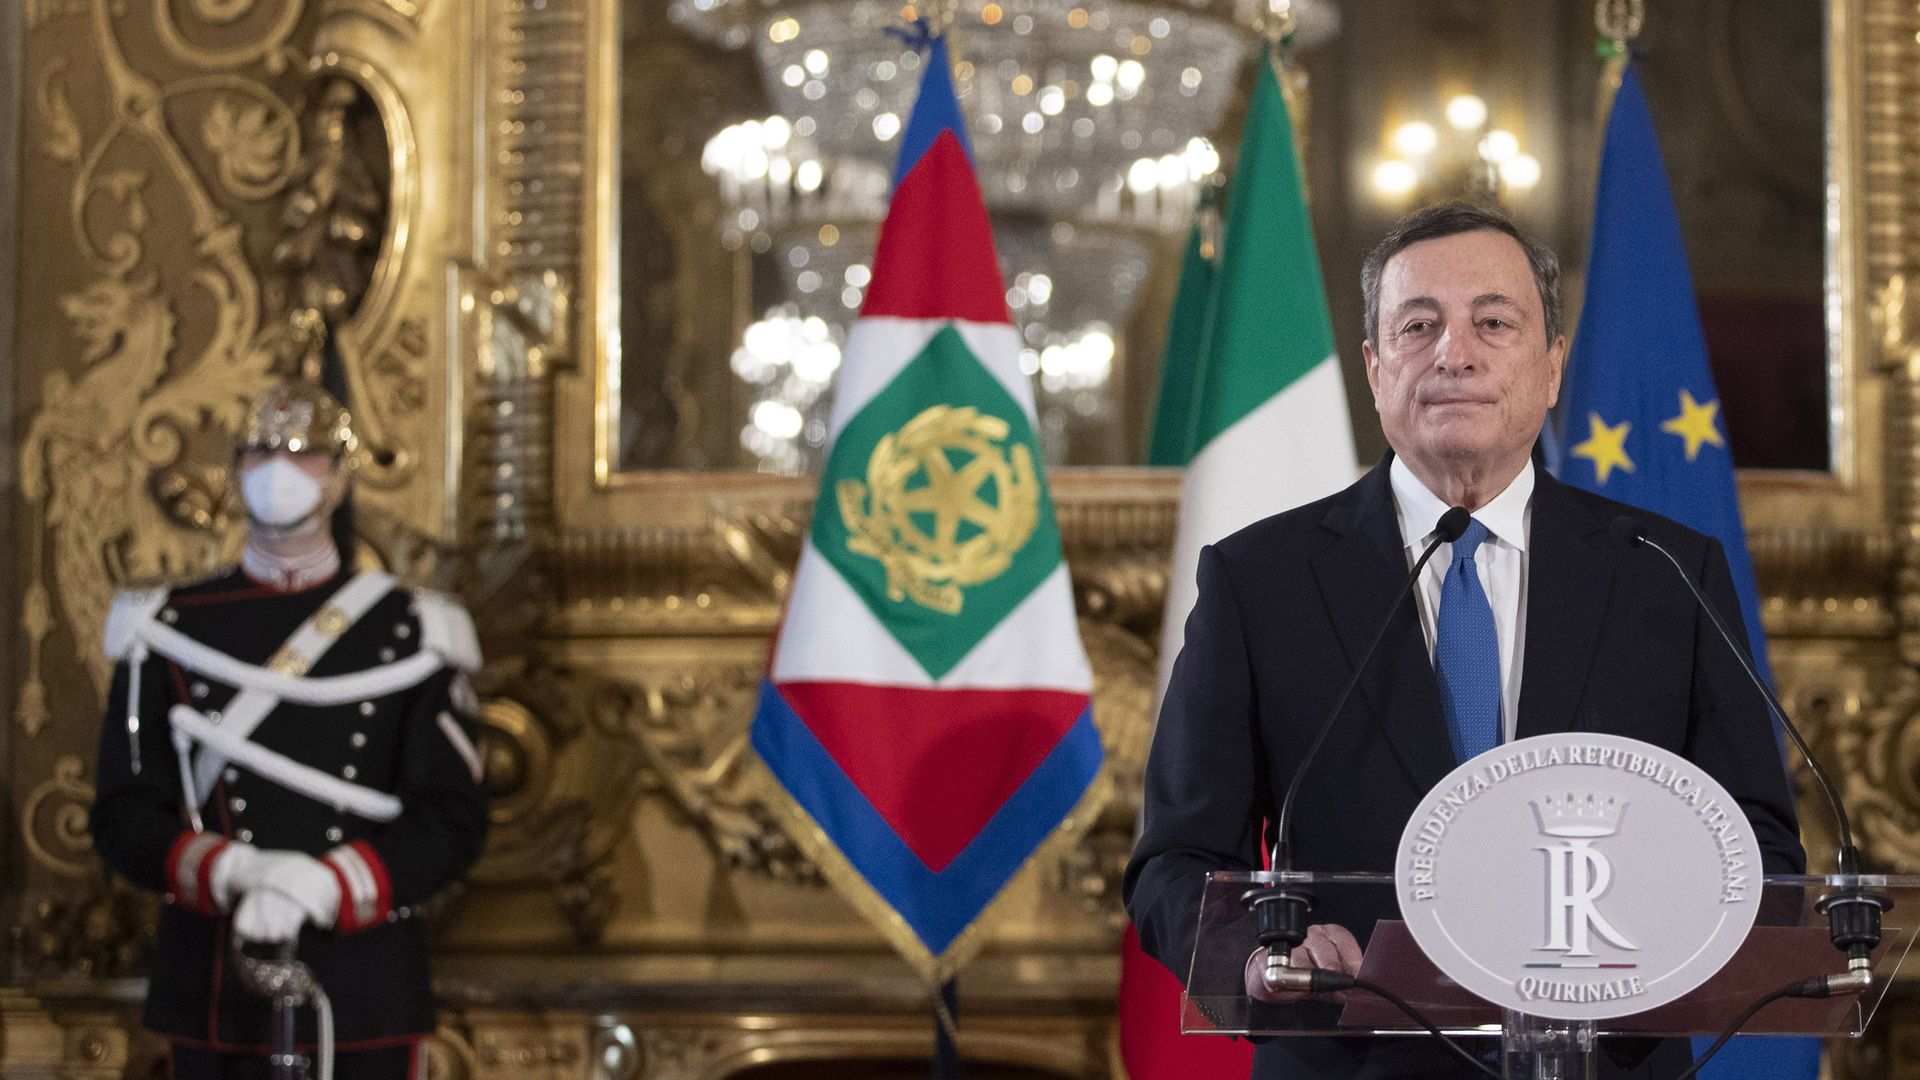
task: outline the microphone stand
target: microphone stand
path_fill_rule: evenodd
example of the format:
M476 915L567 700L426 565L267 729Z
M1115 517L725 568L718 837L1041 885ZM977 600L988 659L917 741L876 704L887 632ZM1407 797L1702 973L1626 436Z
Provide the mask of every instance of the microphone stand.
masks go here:
M1270 861L1276 884L1246 892L1240 900L1254 912L1258 943L1269 951L1261 978L1272 991L1312 992L1313 968L1292 968L1290 954L1306 940L1308 914L1316 905L1316 897L1307 885L1286 880L1292 870L1293 856L1290 835L1294 805L1305 776L1397 614L1437 549L1458 539L1472 519L1464 507L1449 508L1434 527L1435 536L1416 561L1405 582L1299 764L1286 792L1276 822L1275 838Z
M1760 691L1772 714L1799 751L1830 805L1836 822L1838 889L1816 900L1816 910L1828 917L1830 941L1849 960L1846 973L1824 976L1827 995L1863 991L1872 986L1871 953L1882 938L1882 913L1890 904L1889 898L1860 884L1861 856L1852 836L1850 820L1835 787L1772 688L1759 675L1747 653L1747 648L1733 635L1720 614L1669 550L1646 535L1645 527L1636 519L1621 515L1611 522L1608 531L1618 539L1655 549L1671 564L1756 688Z

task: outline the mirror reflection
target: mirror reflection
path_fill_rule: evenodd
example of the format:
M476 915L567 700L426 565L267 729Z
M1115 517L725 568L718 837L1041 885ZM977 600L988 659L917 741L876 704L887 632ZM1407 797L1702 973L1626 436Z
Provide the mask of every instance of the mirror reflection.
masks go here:
M895 153L920 72L900 4L866 0L677 0L624 6L619 140L621 349L609 388L617 470L695 469L807 473L819 467L840 351L863 298ZM1191 362L1167 345L1168 317L1189 232L1209 220L1207 193L1230 171L1265 5L1226 1L960 0L953 27L954 73L995 230L1009 308L1024 341L1049 465L1143 464L1162 364ZM1579 308L1604 94L1592 3L1583 0L1517 5L1487 1L1295 0L1288 86L1361 460L1385 449L1360 367L1359 260L1393 218L1418 203L1461 196L1495 200L1564 255L1570 315ZM1786 0L1709 0L1653 7L1635 47L1679 212L1733 456L1744 468L1828 469L1830 370L1824 293L1823 22L1820 7Z

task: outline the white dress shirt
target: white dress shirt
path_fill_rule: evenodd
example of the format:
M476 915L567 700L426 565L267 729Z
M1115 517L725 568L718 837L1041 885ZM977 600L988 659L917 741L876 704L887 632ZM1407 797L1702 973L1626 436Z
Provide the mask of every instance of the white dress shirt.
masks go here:
M1501 670L1501 738L1504 743L1515 738L1525 636L1528 541L1535 476L1531 461L1500 494L1471 515L1491 533L1475 553L1475 564L1494 617ZM1396 455L1389 470L1399 527L1409 569L1434 536L1434 526L1450 506L1430 491ZM1445 576L1451 565L1452 544L1443 544L1424 568L1415 594L1430 661L1433 657L1438 613Z

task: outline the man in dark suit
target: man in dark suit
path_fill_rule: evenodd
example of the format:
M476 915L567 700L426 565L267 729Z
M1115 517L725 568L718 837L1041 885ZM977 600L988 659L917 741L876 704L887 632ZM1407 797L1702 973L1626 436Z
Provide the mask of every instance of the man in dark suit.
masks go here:
M1794 806L1764 700L1661 557L1608 534L1613 517L1632 513L1739 626L1733 583L1719 543L1675 523L1560 484L1535 465L1530 453L1559 389L1565 354L1555 257L1496 212L1454 203L1421 211L1400 223L1365 261L1367 374L1391 453L1358 483L1328 498L1263 520L1202 550L1198 597L1170 680L1147 770L1143 832L1125 878L1125 899L1146 950L1178 973L1188 971L1204 877L1211 870L1254 870L1287 783L1381 620L1393 612L1385 637L1303 783L1292 828L1295 869L1389 871L1402 829L1424 794L1459 762L1500 742L1556 731L1593 730L1637 738L1680 753L1705 768L1736 797L1754 828L1769 874L1803 870ZM1288 1039L1269 1040L1256 1052L1254 1077L1445 1077L1473 1075L1426 1040ZM1295 962L1356 972L1375 919L1397 917L1385 895L1378 908L1362 902L1324 904ZM1687 1066L1685 1043L1636 1041L1602 1055L1603 1076L1668 1077ZM1439 548L1410 601L1399 598L1408 571L1449 506L1472 510L1473 522L1457 542ZM1254 975L1248 992L1273 999Z

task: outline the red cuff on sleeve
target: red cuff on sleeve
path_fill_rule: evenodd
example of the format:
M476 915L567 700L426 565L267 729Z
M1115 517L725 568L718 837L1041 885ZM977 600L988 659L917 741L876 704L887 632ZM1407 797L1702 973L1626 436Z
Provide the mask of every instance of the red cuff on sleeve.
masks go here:
M210 886L213 863L230 842L225 837L215 833L183 830L170 847L166 862L167 881L173 902L182 907L207 915L219 914Z
M333 872L341 887L341 898L336 930L350 932L388 921L392 902L391 883L383 861L370 845L361 840L332 849L322 860Z

